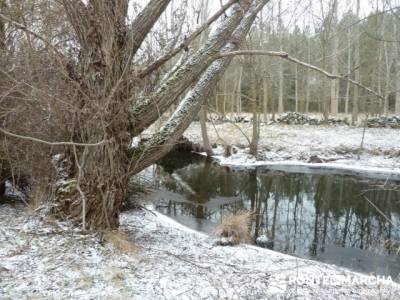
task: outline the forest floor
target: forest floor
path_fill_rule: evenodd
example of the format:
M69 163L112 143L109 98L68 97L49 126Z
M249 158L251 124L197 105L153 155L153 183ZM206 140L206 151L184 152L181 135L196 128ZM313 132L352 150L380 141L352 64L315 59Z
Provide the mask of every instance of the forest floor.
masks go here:
M45 216L43 211L30 212L12 203L0 204L0 299L212 299L400 299L400 285L389 280L358 274L339 267L302 259L249 245L230 247L214 246L212 237L191 230L158 213L146 210L125 212L121 216L120 232L104 234L92 232L84 232L67 222L60 222Z
M225 122L214 123L208 122L207 126L211 144L218 145L214 150L214 157L220 164L235 167L246 167L263 166L288 171L304 171L316 169L320 171L321 169L362 174L371 177L400 178L400 130L388 128L366 128L362 147L363 128L344 125L288 125L276 123L271 125L261 124L258 158L249 154L249 143L252 133L252 123L235 123ZM187 130L184 135L193 142L202 144L200 124L195 121ZM228 157L224 157L224 144L236 146L238 152ZM312 163L312 157L318 157L319 163Z

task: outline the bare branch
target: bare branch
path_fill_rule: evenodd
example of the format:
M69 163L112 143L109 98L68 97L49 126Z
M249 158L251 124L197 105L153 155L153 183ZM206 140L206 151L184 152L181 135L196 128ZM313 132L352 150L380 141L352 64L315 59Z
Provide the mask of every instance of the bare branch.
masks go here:
M63 56L52 44L52 43L45 38L39 34L31 30L24 25L21 24L11 19L4 15L5 14L0 13L0 18L11 24L18 29L19 29L34 37L43 42L43 43L54 51L61 60L63 57Z
M261 55L268 56L279 57L313 70L322 74L330 79L339 79L346 80L355 85L363 89L369 93L372 94L381 99L385 99L385 97L381 95L377 92L348 77L348 75L343 75L333 74L326 71L314 65L309 64L291 56L285 52L276 51L256 50L240 50L238 51L234 51L226 53L220 53L220 57L236 56L243 55Z
M129 50L132 56L137 52L148 33L171 1L172 0L151 0L148 4L132 23L132 48Z
M208 37L208 39L201 48L190 56L183 64L178 66L174 74L167 79L161 82L159 86L151 96L141 99L137 99L131 111L131 118L134 125L132 134L137 135L159 118L159 115L164 113L170 106L190 85L194 83L206 68L219 57L220 50L227 42L231 37L234 31L243 18L245 11L244 5L235 4L232 8L232 12L230 16L220 24L215 32Z
M65 142L50 142L40 139L33 137L20 135L9 132L2 128L0 128L0 132L8 136L16 138L30 141L47 145L52 146L60 146L65 145L69 146L88 147L94 147L102 145L106 143L106 141L105 140L95 143L85 143Z
M194 86L184 98L175 112L163 127L147 142L141 147L135 150L134 157L137 158L135 166L131 166L130 173L137 173L147 167L166 154L191 123L193 119L198 113L202 103L210 94L216 85L218 77L225 71L231 62L232 56L226 56L215 60L205 71ZM246 37L258 13L270 0L261 0L251 4L241 21L232 34L232 39L224 46L222 51L228 53L233 52L239 48L240 44Z
M78 39L82 47L86 47L86 34L89 28L89 20L86 6L84 5L82 1L78 0L62 0L63 5L69 19L71 25L74 29Z
M167 53L139 72L136 76L140 78L143 78L162 66L168 61L175 56L184 49L189 46L192 41L196 38L214 22L223 14L224 14L227 9L239 0L231 0L224 5L211 17L202 25L198 28L191 34L187 37L185 39L180 45L171 51Z

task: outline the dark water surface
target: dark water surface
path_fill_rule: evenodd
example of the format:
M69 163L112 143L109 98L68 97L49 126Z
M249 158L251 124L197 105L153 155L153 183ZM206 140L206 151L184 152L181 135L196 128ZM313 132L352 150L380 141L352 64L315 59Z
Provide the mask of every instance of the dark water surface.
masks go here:
M244 209L256 212L253 222L252 235L256 237L263 234L274 240L274 250L285 253L346 267L356 271L392 276L396 281L400 271L400 253L396 253L400 245L400 187L400 182L384 180L380 181L346 175L289 173L260 169L255 170L235 171L215 165L209 160L194 154L174 153L164 159L154 170L156 189L152 196L158 205L157 210L196 230L211 233L224 214L234 213Z

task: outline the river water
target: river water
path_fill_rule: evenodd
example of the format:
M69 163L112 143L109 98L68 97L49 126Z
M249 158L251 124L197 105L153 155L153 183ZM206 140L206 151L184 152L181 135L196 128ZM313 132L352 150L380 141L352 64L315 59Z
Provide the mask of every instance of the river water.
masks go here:
M252 236L256 238L261 235L267 235L273 242L273 250L288 254L346 267L353 270L369 274L390 275L394 280L400 273L400 211L400 182L385 180L376 180L340 174L318 174L290 173L269 170L261 168L249 170L236 171L216 165L210 160L195 154L183 153L172 153L153 169L155 190L151 196L158 210L190 228L211 234L223 215L249 210L254 212L252 224Z

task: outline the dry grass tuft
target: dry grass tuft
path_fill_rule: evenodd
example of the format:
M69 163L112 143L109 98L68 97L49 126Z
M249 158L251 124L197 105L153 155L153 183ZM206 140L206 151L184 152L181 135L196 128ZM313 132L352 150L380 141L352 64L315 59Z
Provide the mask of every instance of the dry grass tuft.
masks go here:
M228 241L227 244L236 245L242 243L250 243L251 241L250 231L251 217L252 213L247 211L243 211L236 214L224 216L222 219L221 224L218 225L216 229L216 235L219 237Z
M138 247L131 241L127 235L123 233L116 230L112 231L108 231L103 233L104 241L111 244L116 248L122 252L132 255L137 253L138 249Z

